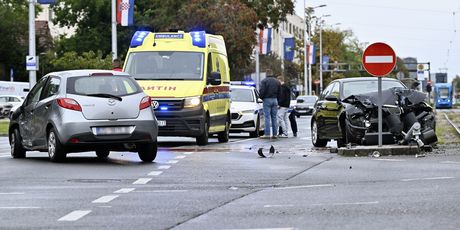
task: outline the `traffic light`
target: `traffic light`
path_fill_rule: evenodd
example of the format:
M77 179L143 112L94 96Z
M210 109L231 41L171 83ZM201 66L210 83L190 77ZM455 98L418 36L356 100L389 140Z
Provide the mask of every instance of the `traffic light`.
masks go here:
M432 90L432 88L431 81L429 81L428 83L427 81L426 90L429 94Z

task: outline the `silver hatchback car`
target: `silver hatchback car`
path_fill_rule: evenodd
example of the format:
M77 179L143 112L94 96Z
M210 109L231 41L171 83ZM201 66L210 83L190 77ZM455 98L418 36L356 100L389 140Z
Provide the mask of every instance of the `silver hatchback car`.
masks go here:
M66 154L72 152L95 151L97 156L104 159L108 157L110 151L129 151L138 152L139 157L142 161L151 162L155 159L157 152L157 137L158 129L150 98L143 91L134 79L125 73L107 70L73 70L67 71L50 73L40 79L27 96L23 104L12 114L9 129L9 139L11 147L11 154L13 158L25 158L27 150L47 151L51 161L61 161L66 158Z

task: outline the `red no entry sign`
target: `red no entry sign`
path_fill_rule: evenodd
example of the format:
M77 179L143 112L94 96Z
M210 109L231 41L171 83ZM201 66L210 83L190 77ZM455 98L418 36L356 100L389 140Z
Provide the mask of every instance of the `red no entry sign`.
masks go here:
M364 67L367 72L373 76L382 77L388 74L392 71L395 66L396 62L396 55L393 49L388 45L384 43L378 42L379 43L374 43L368 46L365 50L363 54L362 61Z

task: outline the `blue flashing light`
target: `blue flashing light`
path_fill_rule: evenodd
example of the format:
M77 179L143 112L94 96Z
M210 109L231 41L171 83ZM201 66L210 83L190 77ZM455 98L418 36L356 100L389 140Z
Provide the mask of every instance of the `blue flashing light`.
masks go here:
M205 48L206 46L206 36L205 31L192 31L194 32L190 32L190 34L192 38L192 43L193 45L201 48Z
M168 110L168 107L163 106L159 108L161 109L159 110L166 111Z
M255 86L255 82L251 81L245 81L244 80L243 85L250 86Z
M133 48L142 45L144 40L149 33L149 31L136 31L131 40L130 47Z

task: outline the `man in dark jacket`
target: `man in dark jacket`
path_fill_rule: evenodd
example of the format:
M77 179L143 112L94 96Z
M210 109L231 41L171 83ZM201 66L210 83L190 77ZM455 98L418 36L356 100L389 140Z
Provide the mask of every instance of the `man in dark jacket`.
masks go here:
M281 128L283 132L280 136L281 137L288 137L288 129L289 125L288 116L288 112L290 105L290 88L285 83L284 76L278 76L278 79L281 85L280 92L278 96L278 103L279 107L277 115L278 119L278 123Z
M278 107L278 95L280 92L280 84L278 80L274 77L271 71L267 71L267 77L261 82L260 89L260 97L263 101L263 107L265 123L264 134L263 138L269 138L271 137L276 138L277 133L278 129L277 117ZM270 136L270 127L272 131Z

